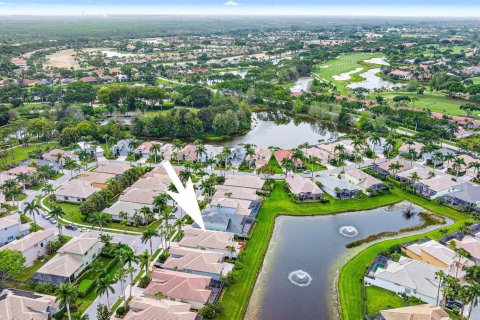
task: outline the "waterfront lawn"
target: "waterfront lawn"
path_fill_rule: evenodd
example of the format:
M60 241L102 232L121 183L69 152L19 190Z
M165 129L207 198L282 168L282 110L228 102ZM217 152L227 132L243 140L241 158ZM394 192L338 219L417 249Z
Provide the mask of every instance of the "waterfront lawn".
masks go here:
M341 270L338 286L341 312L343 320L354 320L363 319L363 310L365 310L363 295L363 279L365 271L376 256L381 252L388 249L394 245L400 244L422 238L426 237L437 240L441 238L442 234L437 230L421 234L394 239L386 240L372 245L362 251L345 264ZM450 233L455 231L467 221L469 217L457 211L450 208L408 193L397 188L393 188L390 192L398 197L409 201L431 211L454 220L454 224L448 227L443 227ZM386 304L392 304L396 302L391 301Z
M342 200L333 199L327 203L311 203L297 204L293 202L283 187L283 181L276 181L274 187L274 189L269 198L266 199L256 220L256 224L240 261L242 268L234 271L236 282L227 288L222 296L222 300L226 310L218 319L243 319L244 314L264 258L273 230L276 217L280 215L308 216L313 215L322 215L361 210L366 210L393 204L403 200L402 197L394 193L387 194L370 198Z
M370 286L365 288L367 307L366 305L367 314L375 314L382 310L404 307L404 301L401 297L390 291L374 286Z

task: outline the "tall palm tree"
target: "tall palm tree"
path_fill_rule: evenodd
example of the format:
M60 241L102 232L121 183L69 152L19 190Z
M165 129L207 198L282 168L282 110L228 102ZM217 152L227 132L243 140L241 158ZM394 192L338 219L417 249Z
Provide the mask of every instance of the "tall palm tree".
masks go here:
M161 149L161 145L157 143L152 143L152 147L151 145L150 151L154 153L154 162L157 163L157 156Z
M150 253L146 250L139 255L138 254L139 267L145 269L145 273L148 274L151 260L153 257L149 254Z
M133 272L136 270L133 266L133 264L137 263L138 259L133 250L130 247L127 249L122 248L119 252L119 257L120 259L123 263L124 264L128 265L128 270L130 274L130 280L131 282L129 296L130 298L132 294L133 281L134 279Z
M44 194L49 195L53 194L54 190L53 186L51 184L47 184L42 188L42 192L44 192Z
M435 279L439 281L437 292L436 303L437 307L439 304L440 292L442 285L443 282L446 276L446 273L442 270L440 270L435 273Z
M164 193L162 193L159 195L154 197L154 201L153 204L156 210L157 209L159 212L159 216L161 216L161 214L167 207L168 198L168 194ZM160 217L159 219L161 219Z
M150 207L146 206L144 206L138 211L143 215L144 218L144 222L147 226L150 222L150 217L152 214L153 213Z
M125 304L127 300L125 292L125 285L127 278L128 274L128 270L124 267L120 267L122 268L118 269L115 275L115 280L120 282L121 289L122 293L122 297Z
M144 231L142 235L141 240L142 243L146 243L149 242L150 250L150 254L153 255L153 246L152 239L155 237L159 236L158 231L152 228L150 228L145 231Z
M469 168L473 168L474 170L474 174L477 179L478 175L478 174L480 170L480 162L478 161L474 161L476 162L472 162L469 164Z
M55 292L56 302L59 301L61 305L65 306L67 310L68 319L71 320L70 305L75 304L76 301L78 296L78 288L72 284L70 283L61 283Z
M103 213L95 212L90 214L88 219L90 223L91 223L93 227L99 227L100 231L100 233L103 233L103 228L111 221L111 217L107 213Z
M463 158L457 157L453 160L453 163L452 167L455 171L456 173L456 177L457 179L460 173L461 168L466 165L466 164Z
M108 309L110 309L110 305L109 296L110 293L115 293L115 290L113 286L115 282L112 276L107 274L103 277L101 277L97 278L96 282L97 286L96 289L100 296L101 295L106 294L107 300L107 305Z
M24 205L24 213L29 214L33 217L34 222L36 223L36 215L39 214L39 211L41 208L38 204L33 201L31 202L26 202Z
M466 318L470 320L473 307L478 305L480 301L480 283L476 282L471 282L467 288L467 293L470 299L470 304L468 312L468 317Z
M21 172L16 176L16 180L20 183L22 184L23 191L25 191L26 187L26 183L30 180L30 176L27 174L23 172Z
M170 238L171 228L170 220L172 220L176 218L171 212L166 211L162 213L162 220L164 223L165 228L167 233L167 237ZM165 240L166 242L166 239ZM170 243L169 244L170 246Z

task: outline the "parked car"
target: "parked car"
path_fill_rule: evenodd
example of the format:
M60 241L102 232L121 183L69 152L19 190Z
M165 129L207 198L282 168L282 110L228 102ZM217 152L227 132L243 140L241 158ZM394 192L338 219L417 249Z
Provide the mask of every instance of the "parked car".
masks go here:
M54 218L50 218L49 221L53 224L57 224L57 220Z
M310 170L306 170L302 173L305 174L311 174L311 171Z
M44 212L42 212L41 215L42 217L48 219L50 217L48 213Z
M80 232L88 232L89 230L89 229L85 227L81 227L83 228L80 228Z
M178 209L178 207L174 206L172 209L172 213L175 213Z
M73 224L69 224L65 226L66 229L76 231L78 229L77 226L76 226Z

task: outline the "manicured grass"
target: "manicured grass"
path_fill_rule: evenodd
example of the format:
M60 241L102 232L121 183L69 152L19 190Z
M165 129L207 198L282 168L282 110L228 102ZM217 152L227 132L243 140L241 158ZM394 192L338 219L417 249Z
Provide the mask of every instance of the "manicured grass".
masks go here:
M427 92L423 95L419 95L415 93L409 92L383 92L379 94L379 95L387 99L391 103L393 103L393 97L400 95L405 95L411 97L415 97L420 99L413 104L411 102L408 107L413 107L419 109L429 109L433 112L438 112L453 115L467 116L464 111L460 110L460 106L466 102L464 100L451 98L441 93L431 93ZM373 99L375 98L376 94L372 94L369 96Z
M389 205L396 203L403 199L399 195L392 193L371 198L365 198L361 200L337 200L333 199L329 202L324 204L317 203L299 204L294 203L282 187L283 181L277 181L273 191L269 198L265 201L258 216L254 230L249 240L244 252L244 256L241 261L243 268L235 271L236 283L228 287L223 295L222 299L226 310L219 319L242 319L252 291L263 261L273 230L275 218L280 215L304 216L333 214L337 213L362 210L366 210Z
M44 265L45 265L46 261L44 262L39 260L35 260L33 264L29 267L24 268L21 273L17 276L16 277L17 280L25 281L31 277L34 273Z
M34 151L45 151L47 147L51 149L57 144L49 141L49 143L37 144L31 144L26 147L22 146L18 146L13 148L13 155L12 150L8 150L8 155L4 158L0 158L0 167L4 167L5 165L12 164L28 159L28 153Z
M377 65L372 65L364 63L359 63L372 58L385 56L381 53L351 53L342 55L335 59L329 60L324 63L319 65L315 70L314 75L329 82L333 82L337 87L340 92L346 92L347 90L345 87L348 83L364 81L364 79L358 75L363 73L372 67ZM363 69L351 75L350 74L350 79L345 81L339 80L334 80L333 76L352 71L358 68L362 68Z
M284 173L281 167L275 157L274 158L273 154L268 163L268 166L271 166L274 170L276 175L277 174L284 174Z
M84 216L79 212L80 204L62 202L58 202L58 204L62 209L64 213L63 218L72 222L82 224L91 224L84 220ZM160 222L159 221L155 221L146 226L137 226L139 227L129 225L125 226L118 222L111 222L106 225L105 228L110 228L117 229L121 231L127 230L128 231L138 232L142 232L151 227L156 228L159 226ZM46 204L50 209L52 206L48 204L48 198L44 202L45 206ZM171 210L170 205L166 209Z
M374 286L370 286L365 288L367 303L367 314L375 314L382 310L395 308L404 307L404 300L393 292Z
M340 303L343 320L355 320L363 318L364 303L362 298L363 282L364 273L372 261L380 252L389 248L394 245L426 237L439 240L442 236L440 232L436 230L427 233L395 239L387 240L370 246L351 259L342 269L340 274L338 286ZM455 231L468 220L467 216L450 208L435 203L408 193L398 189L392 189L391 192L399 198L405 199L437 214L456 220L453 226L443 228L451 232Z

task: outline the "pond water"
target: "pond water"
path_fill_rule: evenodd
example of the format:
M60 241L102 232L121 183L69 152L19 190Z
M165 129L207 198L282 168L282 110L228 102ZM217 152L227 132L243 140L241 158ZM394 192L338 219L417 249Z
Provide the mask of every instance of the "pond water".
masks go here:
M305 319L334 319L330 312L334 295L332 288L333 280L336 272L335 265L340 257L347 252L346 244L385 231L394 231L421 223L421 219L418 214L422 209L407 202L402 202L397 204L372 210L326 216L310 217L292 217L282 216L277 218L272 238L258 279L253 292L247 311L245 319L274 319L278 320Z
M374 68L360 74L365 80L361 82L352 83L347 85L347 87L352 89L362 87L370 90L383 88L388 89L392 89L396 87L401 87L405 84L391 82L383 79L376 74L382 70L379 68Z
M214 144L229 146L236 146L242 143L253 143L259 148L266 148L273 146L284 148L294 148L305 142L312 144L317 144L319 139L326 141L330 139L336 139L348 133L350 128L337 128L334 124L311 120L301 119L291 116L279 111L274 112L258 112L253 114L252 129L247 133L243 135L234 136L228 139L212 142Z
M303 91L308 92L310 88L311 82L312 84L313 78L311 77L301 77L299 78L298 78L294 85L290 88L291 92L301 92Z

